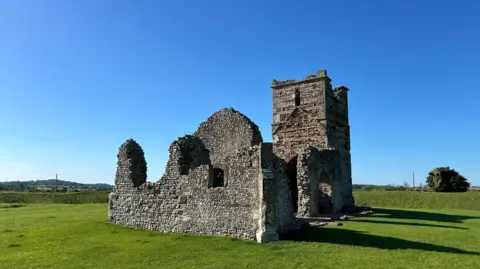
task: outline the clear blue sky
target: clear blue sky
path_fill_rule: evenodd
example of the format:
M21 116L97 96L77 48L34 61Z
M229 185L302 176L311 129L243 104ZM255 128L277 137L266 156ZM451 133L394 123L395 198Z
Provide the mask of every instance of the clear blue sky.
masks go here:
M351 89L349 94L353 175L353 183L399 184L416 174L416 183L424 182L428 171L437 166L448 165L458 170L475 185L480 185L479 99L480 47L480 1L265 1L193 1L18 0L0 2L0 181L47 179L58 173L60 179L82 182L114 182L117 148L130 136L140 143L146 153L149 181L156 181L163 173L170 143L178 137L194 132L198 124L223 107L235 107L259 125L265 141L271 141L272 97L270 86L272 79L299 79L320 69L327 69L333 85L346 85Z

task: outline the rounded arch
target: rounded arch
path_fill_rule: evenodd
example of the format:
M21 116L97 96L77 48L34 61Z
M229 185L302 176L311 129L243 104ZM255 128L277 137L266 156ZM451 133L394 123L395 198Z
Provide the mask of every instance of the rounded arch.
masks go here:
M327 184L331 186L332 184L332 177L331 173L328 173L328 171L324 170L320 173L319 179L319 183L323 183Z
M177 171L181 175L188 175L190 170L198 167L202 165L206 165L210 164L209 154L200 138L190 135L185 135L172 142L169 148L169 152L170 154L168 163L166 169L167 172Z
M332 175L327 173L325 170L320 173L318 184L318 209L320 213L330 213L333 211L332 190Z

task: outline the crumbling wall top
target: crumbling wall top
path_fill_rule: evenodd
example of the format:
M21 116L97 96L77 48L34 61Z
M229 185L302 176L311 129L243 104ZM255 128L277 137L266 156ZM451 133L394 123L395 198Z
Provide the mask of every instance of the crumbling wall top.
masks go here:
M273 79L271 88L283 87L282 86L297 84L303 83L309 81L317 80L322 79L327 79L330 83L331 79L327 76L327 71L325 69L317 71L315 74L308 74L304 79L298 80L287 80L281 81Z
M339 153L337 149L332 147L318 148L313 146L307 145L299 151L298 158L301 159L300 155L301 156L306 160L318 162L319 159L326 160L329 160L325 162L326 163L330 163L328 162L332 161L327 159L336 158ZM316 156L312 158L311 156Z
M194 135L195 136L200 138L210 153L210 158L213 165L220 164L225 164L229 158L234 156L243 151L248 150L251 146L258 145L263 141L261 134L257 125L251 121L248 117L237 111L232 108L225 108L216 112L200 125Z
M334 95L337 99L338 98L342 96L345 96L349 90L350 89L345 86L336 86L333 90Z
M146 182L147 176L147 166L146 161L144 156L144 152L140 145L133 139L127 139L120 147L117 156L118 159L117 164L117 169L115 179L115 186L120 189L125 188L138 187Z
M189 174L190 170L194 169L202 165L209 165L210 163L209 153L205 146L200 138L190 135L186 135L181 137L176 140L170 145L169 150L170 155L166 171L169 176L174 177L185 175Z

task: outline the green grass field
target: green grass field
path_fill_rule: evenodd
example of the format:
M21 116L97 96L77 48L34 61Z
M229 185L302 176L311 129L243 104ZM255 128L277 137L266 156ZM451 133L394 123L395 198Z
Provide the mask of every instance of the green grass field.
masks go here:
M0 192L0 203L13 203L36 204L72 204L95 203L108 203L108 198L109 192L99 191L92 191L88 192L79 192L63 193L41 192Z
M367 205L377 207L413 208L447 209L460 209L480 211L480 192L450 193L424 192L408 191L354 191L355 201L357 205Z
M386 209L378 215L344 221L344 226L316 228L302 234L290 235L279 243L262 244L223 237L205 237L164 234L126 228L107 224L107 204L57 204L49 205L33 204L16 206L11 204L0 204L0 268L188 268L373 268L480 268L480 212L461 210L422 210Z
M448 209L458 209L475 210L480 211L480 192L452 193L418 192L412 191L354 191L354 195L356 200L357 205L366 205L378 207L413 208ZM0 203L14 203L37 204L55 204L59 203L64 204L105 203L108 203L108 198L109 192L99 192L50 193L34 192L0 192Z

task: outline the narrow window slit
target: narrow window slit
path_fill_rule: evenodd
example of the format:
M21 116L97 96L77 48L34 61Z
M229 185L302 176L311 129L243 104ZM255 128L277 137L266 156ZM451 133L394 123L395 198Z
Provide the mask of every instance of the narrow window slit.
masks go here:
M213 168L213 172L212 187L214 188L219 187L223 187L224 185L224 171L220 168Z
M300 93L298 89L296 89L295 92L295 106L300 106L301 102L300 101Z

